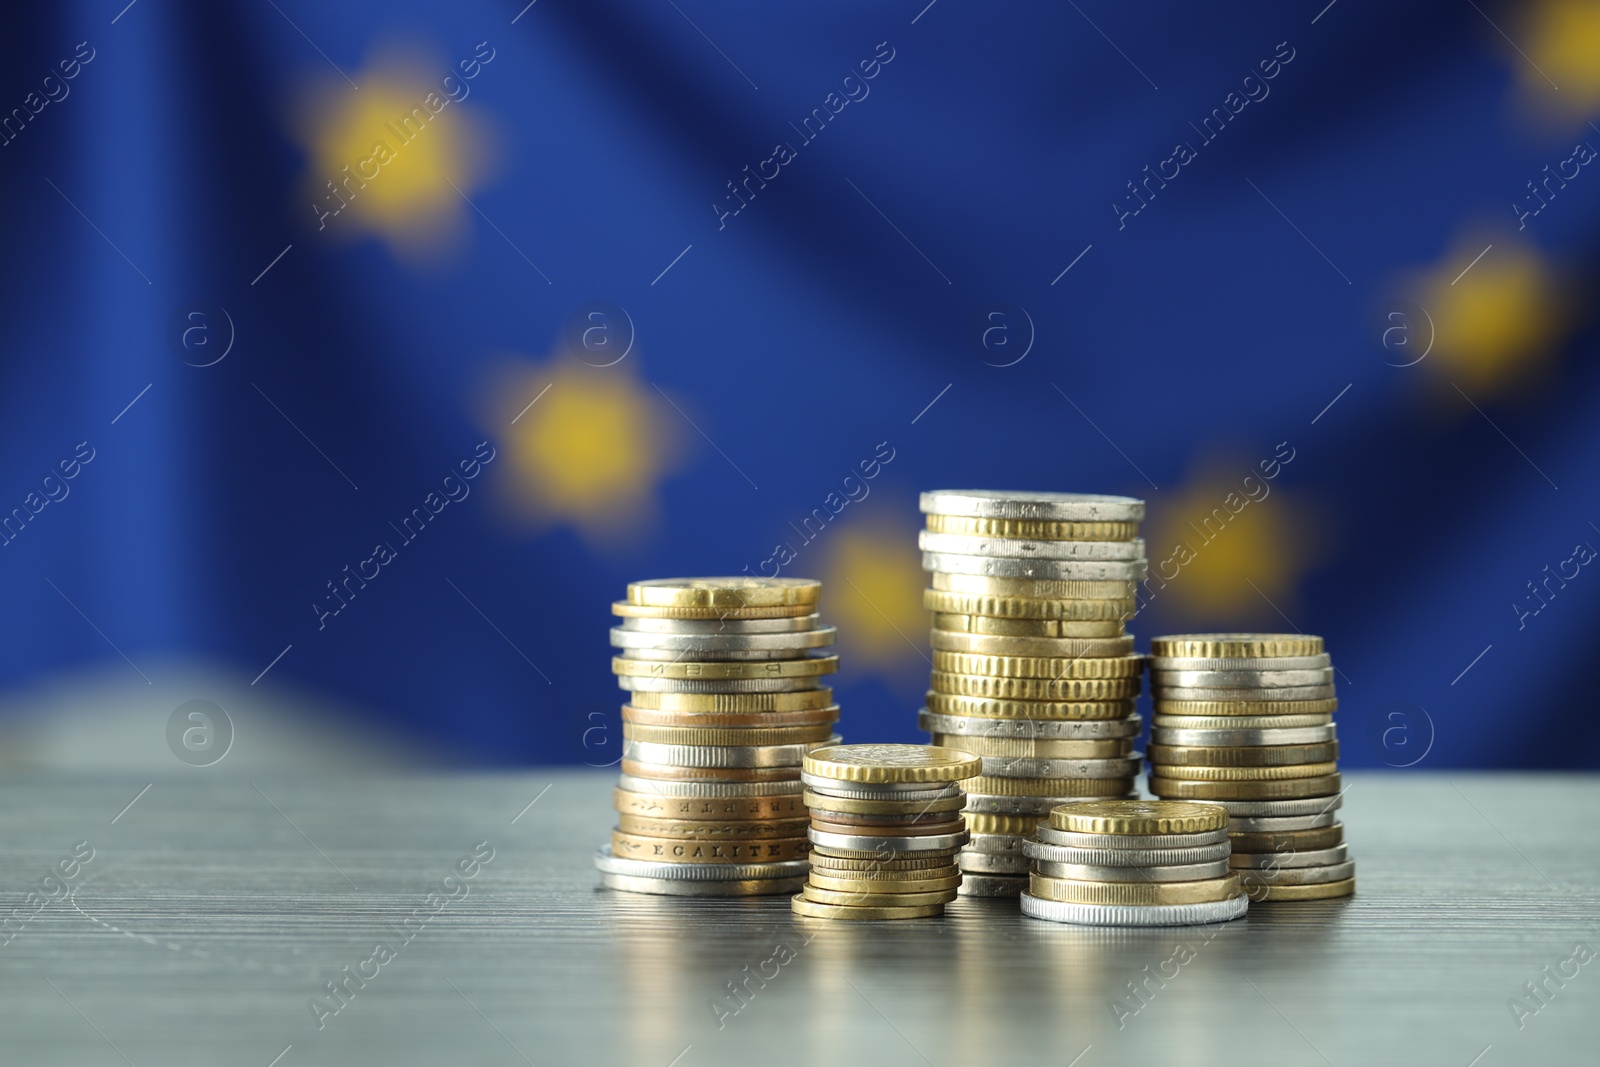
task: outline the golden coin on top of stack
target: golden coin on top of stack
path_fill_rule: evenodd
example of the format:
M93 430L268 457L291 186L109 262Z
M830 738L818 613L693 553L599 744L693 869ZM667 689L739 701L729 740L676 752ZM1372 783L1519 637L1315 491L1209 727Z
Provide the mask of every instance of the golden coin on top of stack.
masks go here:
M805 884L808 820L802 796L801 763L807 751L841 740L832 730L840 712L823 680L837 670L837 656L824 654L836 632L819 621L820 582L802 579L731 578L659 579L629 584L626 600L612 605L622 624L611 631L611 643L622 651L612 662L620 687L632 695L622 709L622 775L614 795L619 818L609 846L595 858L603 886L636 892L691 896L725 896L791 893Z
M1355 890L1354 862L1349 859L1342 824L1334 813L1341 804L1338 748L1332 716L1336 706L1333 669L1320 637L1297 634L1197 634L1160 637L1152 641L1151 671L1154 712L1149 758L1149 787L1157 796L1211 801L1230 812L1231 861L1251 898L1260 901L1325 899L1350 895Z
M1166 926L1215 922L1243 917L1249 904L1237 872L1230 870L1229 814L1219 805L1175 801L1124 800L1081 803L1056 807L1024 848L1032 861L1029 890L1020 897L1024 915L1065 923L1114 926Z
M969 838L961 817L964 793L956 783L979 773L980 758L953 749L905 744L859 744L817 748L804 758L805 803L810 812L811 868L809 880L791 903L794 914L816 918L868 920L932 917L943 913L945 903L954 899L963 877L953 858Z
M1135 586L1147 573L1144 545L1137 535L1145 503L1129 497L1019 491L945 490L920 495L927 529L918 536L925 569L932 573L924 604L933 614L933 671L920 722L935 744L980 755L983 773L967 784L966 821L973 839L956 859L963 872L962 894L1015 897L1028 887L1029 860L1022 850L1038 822L1058 805L1079 800L1131 795L1141 758L1132 748L1142 725L1133 708L1141 686L1142 664L1123 625L1136 612Z

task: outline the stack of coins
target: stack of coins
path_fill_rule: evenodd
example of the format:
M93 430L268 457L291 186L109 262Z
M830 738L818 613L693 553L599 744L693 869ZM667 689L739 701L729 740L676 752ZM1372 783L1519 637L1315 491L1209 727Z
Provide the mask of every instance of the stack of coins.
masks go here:
M1295 634L1199 634L1154 638L1151 661L1154 714L1149 752L1149 786L1156 796L1213 801L1231 814L1232 861L1254 900L1306 900L1346 896L1354 892L1354 863L1349 860L1342 824L1334 813L1341 802L1333 712L1336 706L1333 669L1320 637Z
M632 694L622 710L623 752L615 804L619 815L610 846L595 857L604 886L638 892L693 896L722 896L791 893L805 884L808 820L802 798L801 763L808 750L840 741L832 729L840 713L822 679L837 670L837 656L819 654L834 642L835 629L821 625L817 611L822 587L815 580L730 578L654 580L630 584L625 601L612 605L622 624L611 631L611 643L622 651L612 662L620 686Z
M1229 866L1228 812L1218 805L1171 801L1126 800L1078 803L1055 808L1024 849L1033 862L1029 890L1020 897L1023 914L1059 922L1115 926L1167 926L1223 921L1244 916L1249 902L1238 876Z
M965 795L956 783L979 773L979 758L951 749L914 745L874 744L825 747L807 754L804 765L805 803L810 812L811 868L809 880L792 902L793 913L807 917L866 920L941 916L945 903L954 899L962 877L953 857L969 839L960 814Z
M1141 759L1132 749L1142 723L1134 711L1143 666L1122 626L1136 611L1135 590L1147 569L1143 543L1137 535L1145 504L1134 498L1056 493L965 490L926 492L920 497L928 528L919 536L925 570L932 572L924 603L934 613L931 639L934 667L920 725L932 734L932 743L982 756L982 775L968 783L967 823L973 840L958 858L964 895L1018 895L1027 887L1029 863L1021 848L1045 813L1067 801L1131 795Z

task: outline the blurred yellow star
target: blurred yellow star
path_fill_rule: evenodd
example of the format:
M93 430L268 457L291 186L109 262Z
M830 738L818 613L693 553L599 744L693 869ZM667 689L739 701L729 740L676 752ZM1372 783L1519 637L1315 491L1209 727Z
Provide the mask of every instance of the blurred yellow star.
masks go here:
M842 664L848 671L860 667L905 674L913 664L924 672L931 666L925 657L930 619L923 606L922 593L926 583L914 530L886 525L868 525L830 530L821 569L827 595L824 610L838 628Z
M1521 42L1524 56L1508 56L1507 61L1513 64L1527 96L1545 108L1572 118L1585 118L1600 110L1600 36L1600 0L1539 0L1524 7L1513 30Z
M679 428L663 412L663 399L622 365L597 369L561 352L541 365L522 360L507 363L490 373L486 411L488 426L506 437L512 512L539 528L563 520L604 541L626 541L645 533L657 514L657 486L683 453Z
M1495 236L1485 232L1463 237L1421 282L1417 301L1432 318L1436 338L1427 364L1472 395L1502 391L1515 384L1525 384L1550 355L1568 326L1569 317L1559 278L1532 246L1504 235Z

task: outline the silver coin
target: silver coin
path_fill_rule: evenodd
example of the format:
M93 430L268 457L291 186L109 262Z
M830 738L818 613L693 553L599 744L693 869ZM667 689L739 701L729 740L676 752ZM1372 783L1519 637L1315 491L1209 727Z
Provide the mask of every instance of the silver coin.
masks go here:
M619 629L644 633L725 635L793 633L821 628L820 615L812 614L798 617L765 619L683 619L636 617L628 617L621 620Z
M1223 729L1227 730L1246 729L1294 729L1329 725L1334 721L1331 713L1320 714L1209 716L1178 714L1159 712L1152 716L1151 726L1163 728L1205 730Z
M919 726L923 731L961 736L1010 738L1017 739L1081 740L1119 739L1137 737L1143 720L1136 714L1123 719L1103 720L1051 720L1005 719L937 714L924 709L919 714Z
M725 769L800 766L806 753L816 748L839 744L843 739L837 733L826 740L793 744L757 746L682 745L623 739L622 755L624 759L676 767Z
M1129 851L1189 849L1219 845L1230 842L1227 829L1194 833L1154 834L1116 834L1084 833L1060 830L1042 823L1035 835L1038 842L1077 849L1090 849L1110 851Z
M1116 797L1074 797L1060 798L1028 796L995 795L968 793L964 811L975 813L1047 816L1054 808L1067 804L1114 799L1137 799L1135 794L1126 794Z
M1237 871L1247 892L1256 886L1299 885L1324 884L1348 879L1355 876L1355 862L1347 860L1339 863L1307 867L1283 867L1272 869L1250 869Z
M1145 559L1145 544L1141 538L1130 541L1044 541L934 533L925 530L919 533L918 545L924 552L955 555L1056 560L1100 561L1120 561Z
M714 783L654 779L626 774L621 774L616 787L624 791L673 798L703 798L766 797L802 794L802 783L798 778L779 781Z
M736 897L783 894L791 894L805 888L807 877L753 879L749 880L705 879L695 880L650 878L603 873L600 878L602 886L609 889L643 894L694 897Z
M1242 895L1228 900L1195 904L1169 905L1102 905L1061 902L1042 899L1025 892L1020 897L1021 911L1030 917L1064 923L1103 926L1172 926L1193 925L1231 920L1241 917L1248 911L1249 899Z
M1013 875L1000 875L963 872L961 882L957 889L958 895L974 897L1016 897L1027 890L1030 881L1025 877Z
M873 836L836 833L818 830L813 827L807 831L813 845L833 849L866 853L953 851L966 845L970 836L966 831L944 834L892 836Z
M597 850L594 856L595 866L604 873L652 879L701 880L724 880L781 879L805 876L809 869L809 862L805 859L756 863L678 863L640 860L612 855L608 846Z
M1023 855L1023 847L1030 839L1029 835L996 834L986 833L973 833L966 848L968 852L995 855Z
M1146 561L1065 561L1006 558L938 553L924 553L922 558L924 570L955 574L1052 580L1103 581L1138 581L1145 578L1148 570Z
M1344 843L1330 848L1297 851L1293 850L1259 853L1233 852L1228 862L1235 869L1269 870L1277 868L1296 868L1331 865L1345 862L1348 858L1348 847Z
M620 689L636 692L690 693L764 693L805 691L826 687L824 683L830 675L797 677L720 679L678 679L642 676L617 676Z
M1338 818L1335 812L1330 811L1322 814L1296 816L1266 817L1230 816L1229 833L1250 832L1283 832L1321 828L1334 825Z
M1151 682L1153 690L1163 691L1168 688L1233 688L1264 689L1328 685L1334 682L1334 672L1330 667L1309 670L1239 671L1180 671L1151 669Z
M1303 701L1333 699L1336 695L1335 686L1329 685L1283 687L1268 689L1257 688L1179 687L1152 687L1152 697L1159 712L1164 701Z
M803 771L800 779L806 788L818 793L839 798L916 802L936 800L961 795L961 790L952 783L862 783L845 781L814 775Z
M1144 518L1145 502L1136 498L1106 495L1018 491L970 490L936 490L920 493L919 506L922 513L969 517L1024 519L1081 522L1138 522Z
M1135 752L1126 757L1097 759L1060 759L982 756L982 775L1009 778L1035 778L1110 779L1135 777L1142 767L1143 753Z
M1342 793L1331 796L1272 800L1219 800L1207 801L1225 808L1232 815L1259 817L1291 816L1321 814L1333 811L1342 806Z
M824 627L801 631L771 634L671 634L647 633L614 627L610 632L611 646L627 649L718 652L731 651L788 651L818 648L834 644L836 627Z
M708 651L704 650L655 650L644 648L631 648L622 652L618 658L635 661L674 663L692 660L696 662L760 662L791 661L809 658L807 649L733 650Z
M1026 875L1030 872L1032 861L1020 853L987 853L964 850L955 857L965 879L968 874Z
M1023 852L1034 859L1063 864L1112 867L1161 867L1226 861L1231 852L1231 843L1227 840L1206 845L1170 848L1140 848L1072 847L1046 839L1041 832L1052 828L1042 827L1040 836L1023 847Z
M1151 728L1151 743L1171 746L1224 747L1240 746L1244 747L1310 744L1331 742L1336 739L1335 726L1329 725L1296 729L1238 730L1200 730Z
M1150 656L1150 665L1153 670L1170 671L1267 671L1320 669L1331 667L1331 658L1327 652L1305 656L1261 657L1168 657Z
M1063 863L1034 858L1034 871L1040 875L1067 880L1094 882L1178 882L1204 880L1223 877L1230 873L1229 862L1225 859L1209 862L1177 865L1129 866L1113 866Z

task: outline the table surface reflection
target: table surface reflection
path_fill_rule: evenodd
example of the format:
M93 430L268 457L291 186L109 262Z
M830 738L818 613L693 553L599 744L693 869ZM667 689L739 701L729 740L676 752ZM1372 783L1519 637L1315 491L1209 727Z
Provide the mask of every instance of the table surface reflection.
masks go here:
M0 934L0 1059L20 1063L171 1065L446 1064L810 1065L867 1059L886 1065L1355 1063L1480 1064L1555 1062L1562 1054L1592 1055L1600 997L1600 962L1569 963L1579 942L1600 950L1600 779L1583 775L1351 774L1344 812L1361 888L1347 902L1259 905L1243 920L1204 928L1100 931L1024 919L1012 901L959 900L942 920L852 924L791 920L786 898L726 901L655 898L598 890L590 854L607 838L614 771L560 771L491 776L232 782L195 775L146 783L25 776L0 782L0 889L11 923ZM486 841L494 856L466 881L446 880L453 870ZM324 986L348 973L342 1005ZM74 846L86 840L94 858L74 866ZM76 876L59 884L48 878L62 861ZM1539 1001L1523 985L1544 982Z

